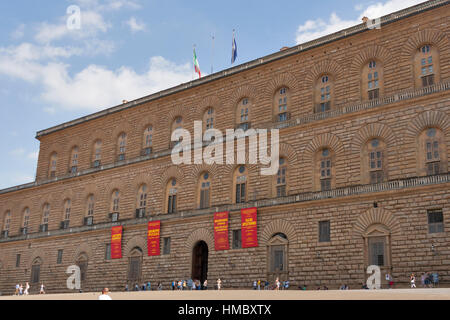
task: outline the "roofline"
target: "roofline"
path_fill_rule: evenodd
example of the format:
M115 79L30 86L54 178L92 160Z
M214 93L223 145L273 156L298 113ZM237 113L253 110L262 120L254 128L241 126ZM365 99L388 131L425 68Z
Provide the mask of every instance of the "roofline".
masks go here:
M368 30L370 30L365 23L361 23L352 27L297 45L283 51L273 53L268 55L228 69L209 75L205 77L182 84L129 102L105 109L95 113L39 131L36 134L36 140L44 136L76 125L96 119L118 112L172 95L214 81L275 61L281 59L333 42L349 37ZM431 0L384 16L380 18L381 25L389 24L408 17L414 15L449 4L450 0Z

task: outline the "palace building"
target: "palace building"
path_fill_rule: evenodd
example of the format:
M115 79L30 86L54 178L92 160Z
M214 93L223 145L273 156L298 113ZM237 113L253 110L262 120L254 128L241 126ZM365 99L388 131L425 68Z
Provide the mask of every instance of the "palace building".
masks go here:
M48 292L68 292L66 269L74 264L80 266L82 291L94 291L106 286L113 290L123 290L126 284L162 282L165 290L176 279L208 279L211 287L220 276L224 288L251 288L253 280L289 280L292 288L306 284L311 289L321 285L336 289L343 283L358 289L369 276L366 272L368 265L380 265L383 285L388 271L398 286L407 286L410 273L437 272L442 286L450 284L450 0L432 0L382 17L377 27L364 23L309 42L298 45L217 73L38 132L36 137L40 142L36 181L0 191L0 293L12 295L16 283L30 282L34 293L43 281ZM235 165L204 164L174 165L171 159L171 134L175 128L184 128L193 133L194 121L203 121L204 130L214 128L221 130L240 128L280 129L280 168L275 176L262 176L259 164ZM241 209L256 208L256 246L245 247ZM215 213L228 212L225 241L229 248L216 250ZM150 241L150 223L158 222L158 232L154 233ZM120 237L112 236L112 229L120 226Z

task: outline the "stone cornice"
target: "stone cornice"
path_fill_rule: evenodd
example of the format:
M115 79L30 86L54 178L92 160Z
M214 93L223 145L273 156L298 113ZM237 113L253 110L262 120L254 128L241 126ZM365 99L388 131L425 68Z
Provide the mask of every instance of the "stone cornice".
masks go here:
M38 139L43 136L95 119L99 118L127 109L131 108L196 87L214 81L275 61L281 59L330 43L369 30L368 26L364 22L357 25L337 32L287 49L251 61L210 75L200 79L182 84L139 99L100 111L96 113L86 116L37 132L36 137ZM450 0L431 0L384 16L380 18L381 26L392 23L405 18L448 4Z
M446 173L440 175L410 178L390 181L377 184L362 185L340 188L328 191L314 192L310 192L279 198L266 199L237 204L224 205L201 210L194 210L184 211L173 214L160 214L141 219L130 219L112 223L111 222L101 223L91 226L82 226L69 228L68 230L52 230L47 232L16 236L4 239L0 239L0 244L26 240L39 239L47 237L70 235L77 233L99 230L107 230L114 226L121 225L125 227L130 226L144 225L149 221L159 220L163 222L170 222L174 220L201 217L211 215L215 212L220 212L227 211L234 212L239 211L244 208L252 207L263 208L307 202L312 201L317 201L363 195L422 187L450 183L450 173Z

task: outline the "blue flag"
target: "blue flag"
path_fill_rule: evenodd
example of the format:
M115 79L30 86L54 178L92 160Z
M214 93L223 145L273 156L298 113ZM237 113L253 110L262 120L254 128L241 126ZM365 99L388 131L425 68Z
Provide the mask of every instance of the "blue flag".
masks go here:
M235 35L233 31L232 49L232 54L231 63L232 65L235 61L237 57L237 46L235 38Z

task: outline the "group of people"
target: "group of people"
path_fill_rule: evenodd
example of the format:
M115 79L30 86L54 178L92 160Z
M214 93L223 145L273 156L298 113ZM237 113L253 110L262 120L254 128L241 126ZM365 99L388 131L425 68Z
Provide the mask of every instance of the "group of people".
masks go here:
M152 291L151 283L150 281L146 283L144 283L141 285L140 285L137 283L135 283L133 290L136 291ZM163 289L162 284L161 282L158 282L156 289L156 290L160 291ZM125 291L130 291L128 284L126 284L125 289Z
M171 289L172 291L179 290L177 291L188 290L207 290L208 288L208 282L206 279L202 284L200 280L196 279L188 279L187 281L185 280L176 280L172 281L171 285Z
M19 296L25 295L29 295L31 286L30 285L27 281L24 287L21 283L16 284L15 288L15 292L14 295ZM41 283L40 290L39 294L45 294L45 287L43 283Z
M421 278L421 284L423 288L430 288L437 287L439 283L439 276L437 272L430 273L428 272L423 272L421 275L420 280ZM416 277L414 273L413 272L410 276L411 289L412 288L416 288Z
M260 289L267 290L288 290L290 285L290 284L288 280L284 281L280 281L277 277L275 281L271 286L268 280L263 280L265 281L260 280L260 279L253 281L253 290L262 290Z

